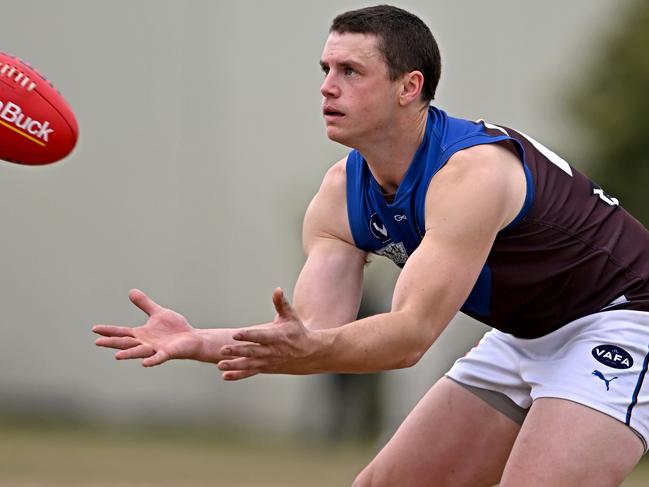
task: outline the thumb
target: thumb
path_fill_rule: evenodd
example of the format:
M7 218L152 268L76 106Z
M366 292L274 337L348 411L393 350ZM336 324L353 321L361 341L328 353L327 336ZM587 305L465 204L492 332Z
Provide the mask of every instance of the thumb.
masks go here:
M298 319L297 315L285 296L281 288L276 288L273 293L272 299L279 318L286 319Z
M151 299L143 292L137 289L132 289L129 293L129 298L134 305L135 305L148 315L150 316L156 312L162 309L161 306L156 303Z

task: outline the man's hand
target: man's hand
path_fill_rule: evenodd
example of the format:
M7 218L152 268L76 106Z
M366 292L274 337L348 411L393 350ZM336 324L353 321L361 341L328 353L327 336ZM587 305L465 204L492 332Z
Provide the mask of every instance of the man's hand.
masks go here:
M120 350L114 355L117 360L143 358L142 366L149 367L161 364L171 359L200 359L202 341L195 328L191 326L183 316L172 310L161 307L141 291L133 289L129 293L129 299L150 317L143 326L133 328L121 326L103 325L95 325L92 330L103 337L96 339L96 345Z
M266 373L305 374L320 372L316 369L314 359L322 344L317 338L319 333L306 328L284 295L282 290L278 288L274 292L272 298L277 314L272 324L237 331L233 336L234 340L248 342L244 344L225 345L221 350L222 355L237 357L220 361L218 365L220 370L224 371L223 376L224 380L237 380L251 376L251 372Z

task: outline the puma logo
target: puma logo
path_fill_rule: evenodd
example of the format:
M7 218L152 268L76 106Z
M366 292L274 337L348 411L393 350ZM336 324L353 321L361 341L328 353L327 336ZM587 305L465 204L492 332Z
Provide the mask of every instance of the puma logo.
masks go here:
M606 386L606 390L609 391L609 384L614 380L619 378L616 376L610 379L607 379L600 371L596 370L594 370L591 374L599 378L605 382Z

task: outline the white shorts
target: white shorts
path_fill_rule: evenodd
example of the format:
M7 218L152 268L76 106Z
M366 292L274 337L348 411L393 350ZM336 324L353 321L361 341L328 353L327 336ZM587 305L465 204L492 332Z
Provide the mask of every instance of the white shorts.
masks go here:
M649 312L618 310L597 313L578 319L543 337L532 339L523 339L495 330L487 332L478 345L457 361L447 374L451 379L468 386L504 394L520 408L527 410L534 400L541 397L561 398L579 403L609 415L628 425L641 439L646 451L649 438L649 378L645 379L649 362Z

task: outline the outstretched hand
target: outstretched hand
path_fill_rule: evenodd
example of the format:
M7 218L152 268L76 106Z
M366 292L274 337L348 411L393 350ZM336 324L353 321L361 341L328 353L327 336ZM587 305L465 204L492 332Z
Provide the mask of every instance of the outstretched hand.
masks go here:
M107 325L95 325L92 330L103 337L96 339L96 345L120 350L114 355L117 360L130 359L143 359L142 366L149 367L161 364L171 359L190 359L199 357L201 346L201 341L196 332L183 316L172 310L162 307L156 303L140 290L134 289L129 292L129 297L132 302L149 316L145 324L138 327L131 327Z
M218 365L220 370L224 371L223 376L224 380L238 380L251 376L251 372L297 374L305 374L320 372L315 365L315 360L320 342L316 338L317 332L308 329L302 322L280 288L274 290L272 298L277 314L272 324L239 330L233 335L234 340L249 343L235 344L228 344L221 348L221 353L225 356L236 357L221 360Z

